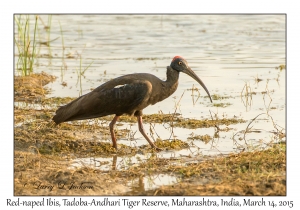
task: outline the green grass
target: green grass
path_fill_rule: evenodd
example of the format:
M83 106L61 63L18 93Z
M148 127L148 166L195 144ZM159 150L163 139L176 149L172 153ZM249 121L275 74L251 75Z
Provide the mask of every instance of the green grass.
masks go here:
M17 69L21 71L22 76L26 76L32 73L33 71L33 65L35 60L36 54L35 55L36 45L37 20L38 16L35 16L35 22L33 36L33 40L31 40L30 27L30 17L28 14L24 19L22 15L17 16L19 17L15 16L15 22L17 26L17 30L18 38L15 37L15 43L18 49L19 57L18 61L17 62Z
M47 29L48 43L48 47L49 55L50 59L52 57L52 53L50 44L51 40L50 37L51 25L52 19L52 15L48 15L48 20Z
M88 66L83 69L81 68L83 68L82 65L82 58L80 54L80 62L79 69L76 68L76 70L78 77L76 85L77 86L79 82L80 87L80 91L79 93L81 97L82 94L82 77L84 77L84 74L87 69L94 63L92 61Z

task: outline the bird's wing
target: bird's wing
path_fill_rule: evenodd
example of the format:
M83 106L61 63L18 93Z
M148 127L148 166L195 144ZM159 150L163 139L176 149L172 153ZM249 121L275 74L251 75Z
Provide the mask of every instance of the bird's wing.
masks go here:
M150 96L152 89L151 83L145 80L133 80L135 81L130 83L120 84L116 83L113 87L104 86L100 87L89 93L58 109L54 118L58 123L66 121L87 119L99 117L108 115L113 114L119 115L126 114L132 115L135 111L140 110L144 108L148 105L147 102ZM59 119L59 115L61 115L61 119Z

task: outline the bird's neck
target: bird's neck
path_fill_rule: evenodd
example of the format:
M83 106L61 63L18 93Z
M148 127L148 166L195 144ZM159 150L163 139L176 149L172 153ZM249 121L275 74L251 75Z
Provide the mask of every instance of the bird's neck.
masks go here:
M160 83L162 85L157 85L152 87L153 89L151 96L151 97L149 100L152 105L167 98L175 92L177 88L178 84L179 72L178 73L175 69L174 71L169 65L167 68L167 80Z
M179 76L179 72L175 70L174 70L169 66L167 66L167 80L164 82L170 87L176 85L177 88Z
M165 85L165 89L166 87L168 94L169 92L169 95L173 94L176 90L178 86L179 72L175 70L174 70L169 66L167 66L167 78L165 82L164 81Z

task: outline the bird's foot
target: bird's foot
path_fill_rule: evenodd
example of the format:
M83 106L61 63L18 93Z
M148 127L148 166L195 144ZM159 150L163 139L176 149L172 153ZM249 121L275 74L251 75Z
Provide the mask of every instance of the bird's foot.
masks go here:
M157 152L163 151L164 150L155 146L152 146L153 149Z

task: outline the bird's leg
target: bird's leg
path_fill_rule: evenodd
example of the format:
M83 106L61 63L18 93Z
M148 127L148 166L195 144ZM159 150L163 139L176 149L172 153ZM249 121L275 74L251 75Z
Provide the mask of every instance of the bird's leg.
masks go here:
M114 126L117 121L118 120L120 116L118 116L116 115L113 119L109 125L110 129L111 136L113 145L113 146L117 151L117 144L115 135L114 130Z
M137 116L138 123L139 129L139 130L141 133L151 146L153 148L157 150L157 151L161 151L162 149L159 148L155 146L155 145L146 134L143 127L142 118L141 116Z
M112 166L112 170L116 170L117 156L118 155L114 155L113 158Z

